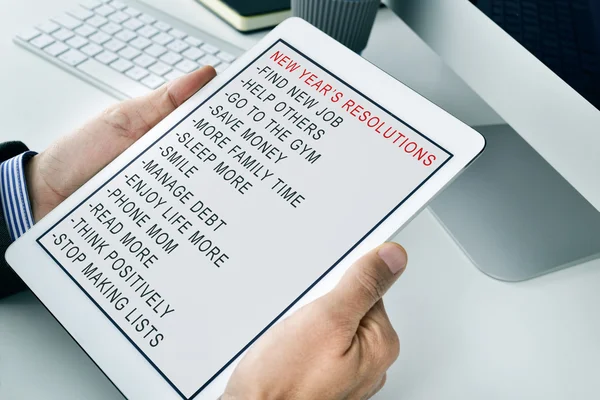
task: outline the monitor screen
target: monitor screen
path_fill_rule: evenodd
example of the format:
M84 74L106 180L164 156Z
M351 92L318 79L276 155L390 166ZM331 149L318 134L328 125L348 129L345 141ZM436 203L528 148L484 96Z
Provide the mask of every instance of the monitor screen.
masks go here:
M600 111L600 0L469 0L477 7L555 73Z

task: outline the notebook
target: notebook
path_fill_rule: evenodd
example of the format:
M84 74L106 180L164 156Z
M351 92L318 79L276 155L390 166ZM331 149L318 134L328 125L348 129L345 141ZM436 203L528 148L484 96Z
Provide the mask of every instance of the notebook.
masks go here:
M290 4L290 0L259 0L255 1L241 0L196 0L236 29L243 32L253 31L272 27L280 23L291 15Z

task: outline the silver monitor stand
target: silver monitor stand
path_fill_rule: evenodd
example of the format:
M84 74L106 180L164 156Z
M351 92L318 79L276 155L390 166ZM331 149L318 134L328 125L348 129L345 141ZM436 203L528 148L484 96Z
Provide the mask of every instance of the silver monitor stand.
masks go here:
M507 125L500 125L475 128L486 137L487 143L486 149L476 161L432 202L431 209L442 224L481 271L497 279L508 281L521 281L592 259L600 256L600 213L581 195L518 134Z

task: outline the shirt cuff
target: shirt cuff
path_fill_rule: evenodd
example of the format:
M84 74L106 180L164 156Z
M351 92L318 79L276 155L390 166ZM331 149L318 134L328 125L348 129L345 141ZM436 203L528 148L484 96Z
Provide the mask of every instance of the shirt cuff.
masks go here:
M27 188L24 170L24 165L38 153L31 151L27 151L0 164L0 198L9 233L12 241L17 239L33 226L33 218Z

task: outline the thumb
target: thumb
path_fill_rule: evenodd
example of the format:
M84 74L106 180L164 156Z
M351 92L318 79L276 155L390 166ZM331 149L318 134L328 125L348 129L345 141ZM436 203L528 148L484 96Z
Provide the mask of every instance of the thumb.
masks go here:
M205 66L193 72L192 72L164 85L160 88L152 92L145 97L134 99L140 102L146 101L151 103L161 110L161 114L168 114L178 107L196 92L204 86L217 75L214 68L210 66Z
M348 319L350 323L358 325L362 319L381 298L399 277L405 269L407 262L407 254L403 247L393 242L387 242L363 256L349 269L335 288L331 291L329 295L336 310L336 314Z
M214 67L206 66L166 84L146 95L128 100L123 103L117 108L117 112L112 114L113 120L111 126L115 127L124 128L128 131L128 135L130 139L136 140L173 111L183 103L196 92L208 83L216 74Z

